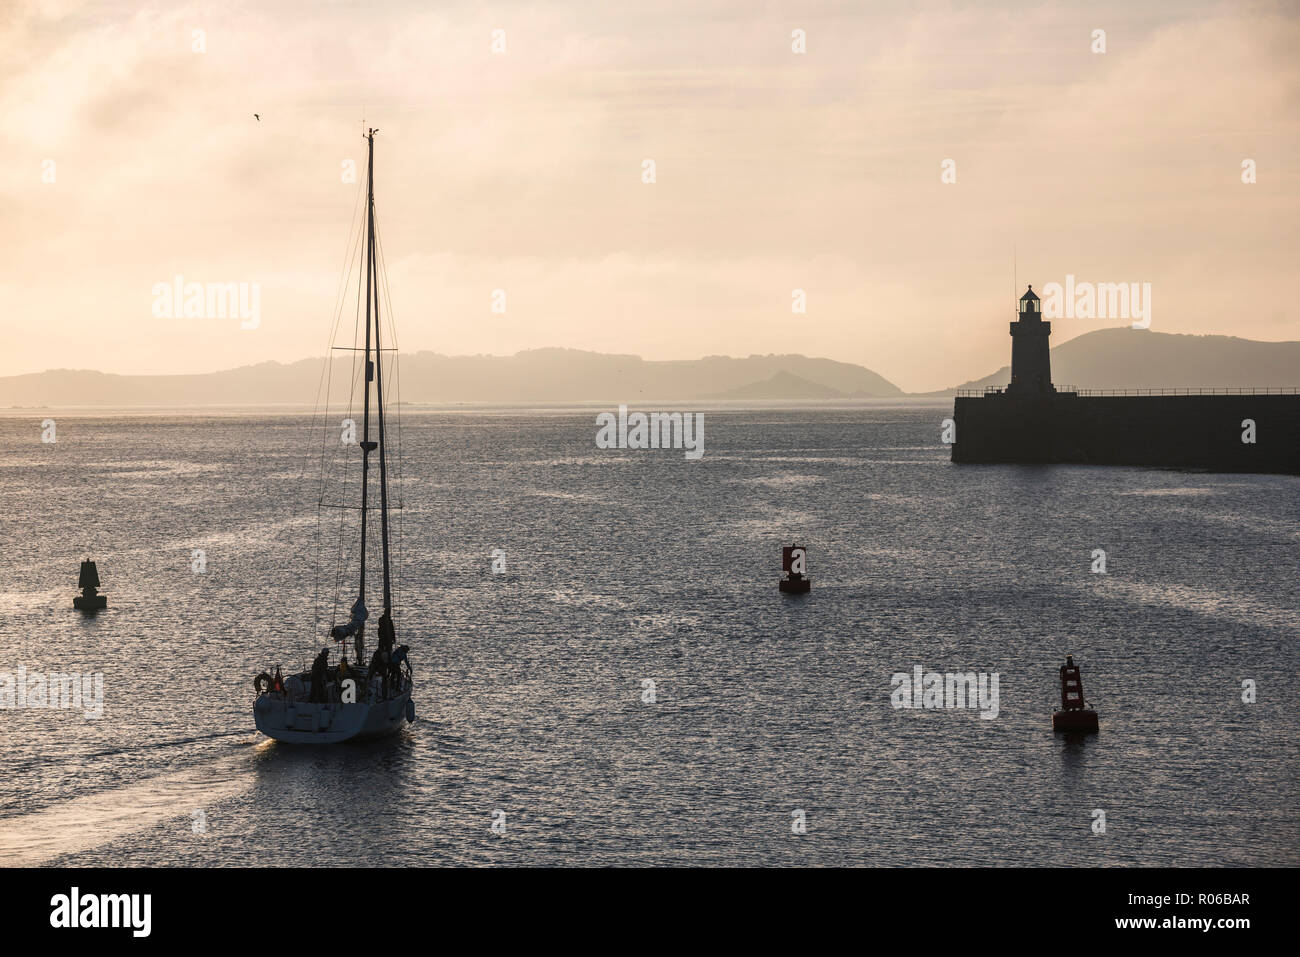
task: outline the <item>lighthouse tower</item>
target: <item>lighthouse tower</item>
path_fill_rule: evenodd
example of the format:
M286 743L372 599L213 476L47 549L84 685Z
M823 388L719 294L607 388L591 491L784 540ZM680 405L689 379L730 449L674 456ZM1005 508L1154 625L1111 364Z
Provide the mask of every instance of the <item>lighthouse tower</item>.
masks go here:
M1055 390L1051 382L1049 350L1050 323L1041 318L1041 299L1033 292L1031 284L1019 300L1019 314L1017 320L1010 324L1010 331L1013 341L1011 372L1011 382L1005 392L1016 395L1036 395L1053 393Z

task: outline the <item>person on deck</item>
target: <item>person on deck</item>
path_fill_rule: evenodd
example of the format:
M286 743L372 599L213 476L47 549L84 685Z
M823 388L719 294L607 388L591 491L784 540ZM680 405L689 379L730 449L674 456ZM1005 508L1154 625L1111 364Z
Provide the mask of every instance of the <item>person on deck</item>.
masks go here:
M322 650L313 663L311 671L311 681L310 702L315 703L323 703L327 701L325 689L328 663L329 649L327 648Z
M391 679L394 687L400 688L402 677L402 666L406 665L407 676L411 675L408 656L409 646L405 645L401 645L392 653L390 666L391 674Z
M389 655L382 643L376 649L371 660L368 674L371 681L378 677L382 680L381 696L386 698L388 694L388 671Z
M378 623L378 645L374 656L372 660L369 674L371 677L380 676L382 680L382 689L381 693L384 698L388 697L392 685L391 678L391 660L395 642L395 630L390 615L386 612L380 616Z
M378 624L378 635L379 647L390 655L395 645L395 628L389 615L386 611L380 618Z

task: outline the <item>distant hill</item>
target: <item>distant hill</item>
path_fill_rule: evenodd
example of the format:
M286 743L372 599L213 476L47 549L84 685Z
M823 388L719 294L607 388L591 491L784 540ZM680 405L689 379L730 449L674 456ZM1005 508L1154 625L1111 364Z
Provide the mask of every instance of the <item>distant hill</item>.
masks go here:
M483 403L487 404L723 400L800 400L905 396L898 387L864 366L798 355L711 356L696 360L648 361L636 356L551 348L521 352L511 356L447 356L426 351L400 357L400 399L407 403ZM1052 349L1052 374L1056 384L1098 389L1173 388L1300 387L1300 342L1261 342L1225 336L1198 336L1112 328L1089 332ZM354 385L356 371L351 352L335 357L327 377L322 359L308 359L288 364L270 362L202 375L124 376L84 370L57 370L0 378L0 407L167 407L225 405L313 405L323 377L330 383L331 404L337 405ZM1008 384L1009 366L956 388L975 389ZM922 395L950 396L952 389ZM389 374L387 395L395 399Z
M683 400L713 398L735 393L738 398L814 398L842 396L888 397L904 395L898 387L864 366L796 355L755 355L744 358L712 356L697 360L648 361L632 355L614 355L566 349L537 349L510 356L447 356L425 351L400 357L400 397L404 402L531 403L597 401ZM0 408L15 406L177 406L281 404L312 405L326 365L322 359L310 359L288 364L269 362L209 374L144 376L76 370L58 370L0 378ZM328 378L333 402L348 394L355 371L350 354L334 360Z
M1173 334L1123 328L1108 328L1087 333L1051 349L1051 370L1054 383L1092 389L1276 387L1300 387L1300 342L1263 342L1227 336ZM957 389L980 389L991 386L1005 386L1011 377L1008 365L993 374L932 395L950 394Z
M826 399L844 397L846 393L840 391L783 371L777 373L767 380L743 386L712 396L712 398L734 400L752 399L765 400L791 400Z

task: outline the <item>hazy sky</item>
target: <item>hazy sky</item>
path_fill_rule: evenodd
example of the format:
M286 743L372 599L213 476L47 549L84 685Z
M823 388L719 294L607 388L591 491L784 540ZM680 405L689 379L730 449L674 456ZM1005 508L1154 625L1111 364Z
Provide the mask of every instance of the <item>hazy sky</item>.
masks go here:
M195 372L324 354L358 188L340 180L345 159L363 166L362 116L377 128L377 206L402 347L460 354L564 346L666 359L790 351L862 363L909 390L936 389L991 372L1008 361L1014 247L1020 282L1151 282L1152 330L1300 340L1292 287L1300 242L1300 14L1295 3L763 3L759 0L555 3L357 2L142 3L0 0L0 375L70 367L134 373ZM241 330L238 319L154 317L153 287L179 273L188 281L260 283L261 325ZM1057 342L1120 320L1058 320ZM807 315L791 314L792 289L807 290ZM1242 184L1242 160L1256 160L1258 183ZM642 184L642 160L655 160L657 183ZM507 291L505 315L489 310L496 288ZM806 54L792 53L792 30L806 31ZM492 30L505 30L506 53L492 53ZM941 183L943 160L955 160L956 183ZM1091 52L1095 29L1105 30L1106 53Z

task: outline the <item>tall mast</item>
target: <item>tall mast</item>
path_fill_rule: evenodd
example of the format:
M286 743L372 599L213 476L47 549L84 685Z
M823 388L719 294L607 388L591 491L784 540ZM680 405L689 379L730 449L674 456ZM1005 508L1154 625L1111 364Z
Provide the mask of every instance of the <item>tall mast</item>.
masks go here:
M361 505L361 520L360 573L359 596L363 604L365 599L367 522L368 516L368 473L370 452L378 446L370 440L370 383L374 377L374 364L371 358L371 312L374 253L373 160L373 136L376 131L370 128L366 136L368 143L367 226L366 292L365 371L362 451L363 455L363 467ZM359 664L362 654L363 644L362 631L358 630L355 646Z
M378 425L380 482L384 611L391 623L391 598L389 533L386 464L385 423L382 378L382 353L380 339L379 293L377 278L377 264L374 239L373 172L373 140L371 140L370 205L370 270L376 277L374 296L375 323L374 328L376 360L376 390Z

